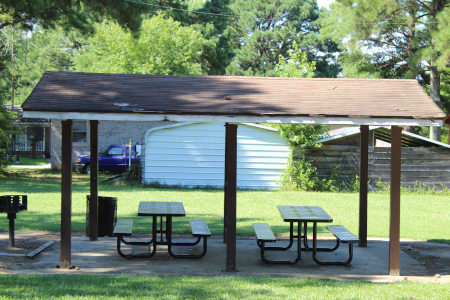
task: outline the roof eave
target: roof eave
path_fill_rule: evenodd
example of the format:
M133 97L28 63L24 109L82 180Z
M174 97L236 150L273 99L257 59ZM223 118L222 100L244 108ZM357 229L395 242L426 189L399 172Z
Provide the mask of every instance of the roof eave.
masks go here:
M29 118L42 118L66 120L68 119L79 120L119 121L162 121L185 122L217 122L240 123L287 123L298 124L321 125L359 125L382 126L388 126L392 125L399 126L442 126L443 119L396 117L388 117L382 118L350 116L298 116L276 115L235 115L231 114L227 115L221 115L203 114L199 115L189 114L166 114L162 113L156 114L124 113L115 113L61 112L37 111L24 111L24 117Z

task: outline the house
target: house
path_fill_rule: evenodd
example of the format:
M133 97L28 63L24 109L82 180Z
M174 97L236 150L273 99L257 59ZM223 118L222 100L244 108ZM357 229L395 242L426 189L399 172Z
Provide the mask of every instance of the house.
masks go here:
M405 187L413 187L418 184L439 190L446 187L450 189L450 145L429 139L413 133L402 131L401 136L402 153L401 168L401 184ZM299 157L304 152L306 160L311 161L311 165L317 169L317 175L320 180L328 178L335 167L339 182L351 183L359 174L360 168L360 142L361 136L360 127L346 127L330 131L327 136L317 142L323 145L319 148L311 148L297 147L296 152ZM378 189L377 182L389 185L390 181L391 155L390 145L391 139L391 128L382 126L369 126L369 181L368 188L373 191Z
M51 124L49 119L45 118L24 118L22 108L18 105L14 105L13 111L18 114L18 118L14 120L14 126L18 129L17 133L13 135L14 143L14 151L20 151L20 155L33 156L33 152L36 157L43 157L50 158L51 137L50 130Z

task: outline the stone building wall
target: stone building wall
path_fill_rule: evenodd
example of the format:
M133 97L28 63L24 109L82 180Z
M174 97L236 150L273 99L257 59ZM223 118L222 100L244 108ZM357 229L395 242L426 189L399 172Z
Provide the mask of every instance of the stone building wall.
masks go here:
M174 122L147 122L125 121L99 121L99 139L98 143L99 151L102 152L106 150L110 144L128 144L131 138L133 146L137 143L142 146L141 152L144 153L145 147L145 136L148 130L155 127L165 126L176 123ZM51 158L50 160L52 168L59 170L61 169L61 135L62 131L61 120L52 120L51 125ZM74 164L78 156L83 155L90 155L90 139L89 135L90 131L89 125L89 121L87 121L87 135L86 142L78 143L73 143L72 160Z

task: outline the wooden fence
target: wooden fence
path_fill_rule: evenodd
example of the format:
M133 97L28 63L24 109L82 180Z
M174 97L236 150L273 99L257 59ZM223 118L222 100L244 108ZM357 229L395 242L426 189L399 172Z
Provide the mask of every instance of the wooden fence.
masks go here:
M450 149L444 148L402 147L401 180L402 186L409 187L418 184L425 185L429 188L434 188L439 191L444 187L450 188ZM321 179L327 178L332 174L332 169L337 167L336 171L339 181L348 183L352 182L359 173L360 157L360 146L338 145L324 145L320 148L310 148L306 149L300 148L295 149L297 156L300 157L303 150L306 156L306 160L311 161L312 166L317 168L318 178ZM389 147L369 147L369 156L368 160L369 168L369 190L377 190L376 183L380 181L388 185L390 184L391 152Z

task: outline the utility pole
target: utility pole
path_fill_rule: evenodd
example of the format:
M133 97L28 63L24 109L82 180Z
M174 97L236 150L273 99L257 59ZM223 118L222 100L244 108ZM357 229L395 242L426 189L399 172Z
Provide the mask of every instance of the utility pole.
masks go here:
M13 69L14 71L14 28L12 25L11 47L11 67L12 65L11 71L12 69L11 76L11 83L12 81L11 88L12 88L11 95L12 98L10 99L12 100L11 105L11 111L14 111L14 95L15 87Z

